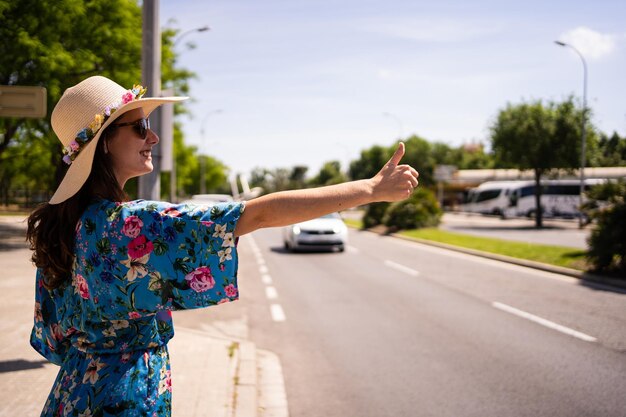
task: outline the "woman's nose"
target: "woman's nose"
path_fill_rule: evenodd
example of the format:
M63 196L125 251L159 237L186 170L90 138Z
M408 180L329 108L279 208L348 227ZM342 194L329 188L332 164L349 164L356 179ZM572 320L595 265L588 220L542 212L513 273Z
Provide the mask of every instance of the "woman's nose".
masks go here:
M150 129L148 129L147 134L147 141L152 144L157 144L160 140L156 133Z

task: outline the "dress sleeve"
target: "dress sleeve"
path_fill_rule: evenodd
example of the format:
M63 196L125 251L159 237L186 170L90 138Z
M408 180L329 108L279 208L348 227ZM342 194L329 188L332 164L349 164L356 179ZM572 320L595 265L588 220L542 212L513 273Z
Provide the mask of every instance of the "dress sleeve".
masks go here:
M34 324L31 335L30 342L32 347L49 361L57 365L61 365L67 352L69 345L69 340L64 337L60 324L57 318L57 309L49 290L43 286L43 278L41 270L37 268L35 295L35 301Z
M238 267L237 250L237 241L234 237L234 229L244 209L244 203L221 203L214 206L177 205L143 201L120 204L106 212L107 219L105 230L95 246L100 253L99 272L92 267L89 276L101 281L94 285L94 292L87 289L89 301L94 302L101 318L115 320L139 318L163 310L176 310L206 307L238 299L237 272ZM86 265L91 260L87 256Z

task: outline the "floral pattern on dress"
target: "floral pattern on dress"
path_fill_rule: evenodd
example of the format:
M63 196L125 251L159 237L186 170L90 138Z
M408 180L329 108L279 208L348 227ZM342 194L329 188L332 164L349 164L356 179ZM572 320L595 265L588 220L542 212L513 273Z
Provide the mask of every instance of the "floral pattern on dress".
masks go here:
M207 307L238 299L237 278L238 262L234 229L245 206L241 203L221 203L211 207L184 204L180 205L140 200L121 203L98 199L85 210L76 228L74 265L72 279L57 289L48 290L44 287L42 271L37 269L34 324L30 344L47 359L61 367L41 416L169 416L171 411L171 379L167 342L175 335L170 311Z

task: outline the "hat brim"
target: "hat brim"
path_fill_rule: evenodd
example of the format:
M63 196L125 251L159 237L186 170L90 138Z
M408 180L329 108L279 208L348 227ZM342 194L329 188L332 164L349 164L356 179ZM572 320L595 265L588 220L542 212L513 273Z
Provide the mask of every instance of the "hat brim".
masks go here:
M71 164L59 186L50 200L48 204L60 204L76 194L85 183L91 172L94 155L102 132L112 123L128 111L140 108L144 110L146 117L153 111L162 104L179 102L187 99L189 97L149 97L132 101L122 106L118 109L109 117L96 134L80 152Z

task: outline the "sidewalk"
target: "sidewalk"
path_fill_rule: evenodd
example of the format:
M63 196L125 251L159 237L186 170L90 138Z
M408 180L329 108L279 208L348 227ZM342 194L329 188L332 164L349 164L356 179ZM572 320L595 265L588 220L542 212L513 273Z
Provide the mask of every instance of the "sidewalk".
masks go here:
M223 417L288 416L280 361L274 354L256 349L255 345L247 339L247 324L244 316L227 322L213 321L203 326L202 330L176 326L176 335L169 345L171 358L173 386L173 417ZM0 417L22 417L39 416L59 367L49 363L29 346L29 340L33 317L35 269L29 261L30 253L24 240L25 225L22 217L0 216L0 265L4 272L0 285L1 294L0 313L5 318L0 325Z

